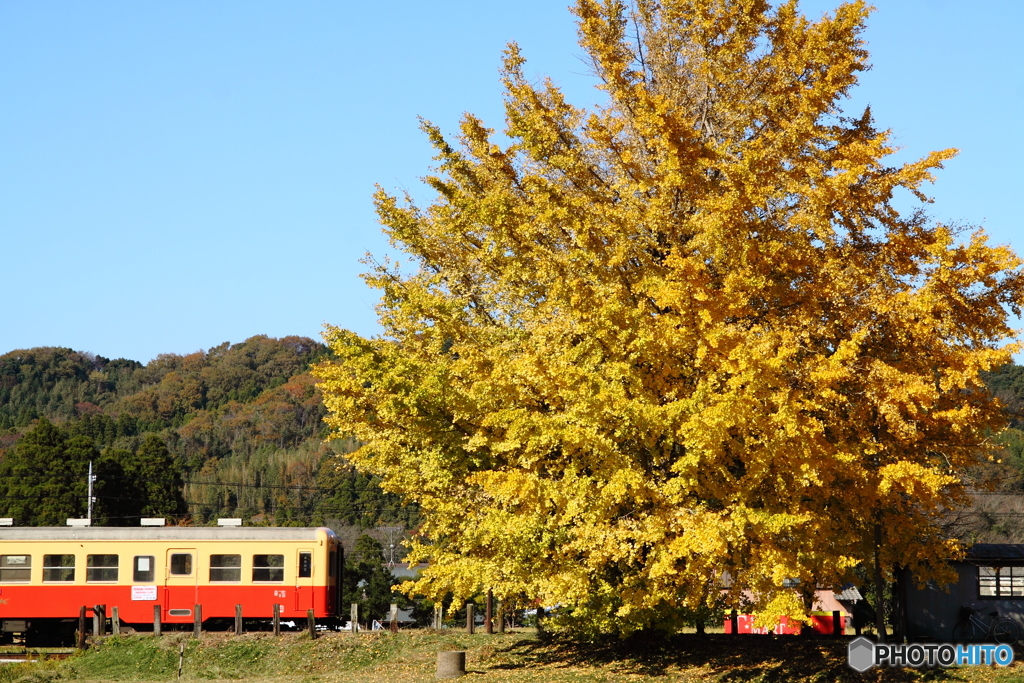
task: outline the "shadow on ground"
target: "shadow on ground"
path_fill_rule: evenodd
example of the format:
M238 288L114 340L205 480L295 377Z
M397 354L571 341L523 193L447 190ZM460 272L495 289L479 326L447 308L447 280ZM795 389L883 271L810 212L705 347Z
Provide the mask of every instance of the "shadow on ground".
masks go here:
M656 637L645 634L622 640L588 643L554 640L520 640L498 652L502 661L485 667L490 670L512 670L543 667L600 666L611 672L655 677L680 675L727 683L742 681L769 683L856 681L879 681L899 683L905 681L946 681L961 680L953 670L929 669L872 669L862 674L854 671L847 664L847 639L801 636L724 635L718 634Z

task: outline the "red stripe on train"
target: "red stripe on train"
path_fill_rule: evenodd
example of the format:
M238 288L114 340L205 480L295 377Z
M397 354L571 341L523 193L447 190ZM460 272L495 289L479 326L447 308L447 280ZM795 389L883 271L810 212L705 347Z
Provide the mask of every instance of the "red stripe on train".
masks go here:
M317 619L330 616L327 586L210 586L154 586L155 591L136 588L134 595L149 597L155 594L155 599L133 599L133 585L46 586L17 586L5 585L0 592L0 619L51 618L78 618L80 607L106 604L108 616L113 606L118 606L121 621L132 623L149 623L153 621L154 605L161 605L161 619L163 623L189 623L193 621L192 610L195 604L201 604L203 619L235 617L235 604L243 605L243 616L249 618L272 618L274 604L281 604L281 618L306 618L307 610L312 608ZM187 610L188 614L172 613Z

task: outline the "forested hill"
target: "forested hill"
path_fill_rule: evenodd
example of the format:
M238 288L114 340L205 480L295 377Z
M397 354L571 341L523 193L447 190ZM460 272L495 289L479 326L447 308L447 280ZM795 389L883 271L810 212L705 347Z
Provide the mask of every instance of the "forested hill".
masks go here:
M329 355L327 347L309 338L256 336L236 345L228 343L188 355L163 354L145 365L133 360L105 358L91 353L51 347L12 351L0 357L0 516L15 516L19 523L62 523L65 517L84 516L86 469L92 460L99 476L97 517L110 523L132 523L140 516L190 517L197 524L222 515L275 524L404 525L415 523L416 510L381 492L375 481L355 472L342 457L351 444L324 444L323 406L308 367Z

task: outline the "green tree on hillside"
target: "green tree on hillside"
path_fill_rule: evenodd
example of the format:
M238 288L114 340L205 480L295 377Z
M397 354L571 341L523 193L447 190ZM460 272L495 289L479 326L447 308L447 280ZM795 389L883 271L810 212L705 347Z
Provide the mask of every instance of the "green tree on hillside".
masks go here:
M183 481L180 467L162 439L157 434L148 434L136 451L125 449L105 449L95 468L97 479L95 494L97 498L95 522L103 524L136 526L141 517L178 517L188 512L183 495Z
M142 516L178 515L185 512L185 502L182 496L183 483L182 474L178 465L163 439L154 434L148 434L131 462L125 465L126 475L136 482L143 494L143 503L139 511Z
M358 470L340 456L330 453L320 462L316 478L320 493L316 509L324 519L330 518L366 528L383 524L400 524L407 529L413 528L420 522L418 506L403 501L401 496L381 491L379 478Z
M177 516L186 513L181 472L163 440L154 434L148 435L137 450L108 448L99 454L88 436L63 429L43 418L36 426L21 437L0 462L0 516L14 517L16 524L28 526L63 525L68 517L84 518L88 510L88 469L91 461L95 478L93 523L99 525L137 525L141 516Z
M395 582L390 572L383 564L384 557L382 544L371 536L364 534L358 537L353 550L346 559L343 580L343 591L342 604L359 603L361 619L368 622L373 619L380 620L387 612L392 602L405 603L405 597L392 591L392 586Z
M87 481L89 461L97 459L98 453L88 438L83 436L68 436L62 429L43 418L37 426L25 434L6 455L0 464L0 516L13 517L16 524L32 526L64 525L67 518L84 517L87 511Z

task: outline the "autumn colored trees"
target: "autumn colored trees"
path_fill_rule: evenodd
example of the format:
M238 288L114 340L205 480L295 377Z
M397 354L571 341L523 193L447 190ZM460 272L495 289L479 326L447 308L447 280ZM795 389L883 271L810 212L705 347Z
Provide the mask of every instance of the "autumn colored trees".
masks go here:
M43 420L23 437L0 463L0 516L14 518L18 524L35 525L63 525L68 517L84 517L87 509L87 474L89 461L99 457L89 438L70 435L47 420Z
M898 192L928 203L923 189L953 149L896 166L890 132L875 127L869 110L846 115L840 105L868 61L860 34L869 11L863 1L844 4L814 23L801 15L795 2L691 0L576 1L581 43L608 99L592 112L570 105L554 83L529 80L518 47L510 45L503 66L507 144L470 114L454 142L424 123L437 152L438 172L426 179L438 197L426 208L379 190L375 201L384 230L412 262L377 264L366 279L381 292L382 337L369 340L337 328L325 335L337 358L317 368L334 432L365 444L349 458L391 492L419 502L426 520L413 553L433 563L412 591L467 596L483 588L564 606L552 624L589 633L671 627L718 604L740 605L744 589L764 618L803 614L814 586L842 586L861 565L882 583L896 566L910 566L918 577L943 578L942 560L960 552L938 525L946 511L964 503L966 468L986 455L1005 418L978 376L1011 360L1006 310L1018 311L1024 294L1020 259L984 236L933 222L922 209L900 212L893 203Z

